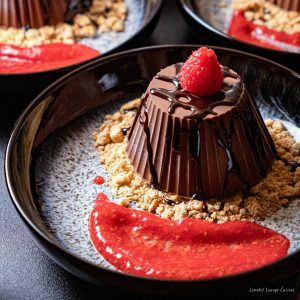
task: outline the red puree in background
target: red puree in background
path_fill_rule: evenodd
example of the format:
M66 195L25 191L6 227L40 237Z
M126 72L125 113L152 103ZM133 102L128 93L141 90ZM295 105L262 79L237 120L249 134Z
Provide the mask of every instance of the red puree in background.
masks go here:
M126 208L108 201L106 195L102 193L97 196L95 209L91 212L89 228L91 240L99 253L110 263L120 270L129 273L148 277L178 279L200 279L223 276L242 272L257 268L277 260L285 256L289 247L289 240L283 235L252 222L240 221L230 221L220 224L213 223L206 221L186 218L180 221L173 221L161 218L147 212Z
M0 44L0 73L9 73L13 74L22 73L26 73L50 70L63 67L82 62L100 55L99 52L89 47L79 44L74 44L52 43L53 44L48 44L27 48L4 44Z
M246 42L265 47L278 50L284 50L288 51L289 47L300 47L300 39L300 33L288 34L270 29L264 26L258 25L252 22L248 21L244 15L244 12L240 10L237 10L232 18L228 33L233 37ZM285 44L283 48L275 44L277 41Z

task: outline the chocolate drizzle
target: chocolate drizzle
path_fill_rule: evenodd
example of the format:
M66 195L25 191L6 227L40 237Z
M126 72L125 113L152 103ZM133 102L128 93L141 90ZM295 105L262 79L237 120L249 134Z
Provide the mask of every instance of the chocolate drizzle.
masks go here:
M295 161L289 160L287 160L278 156L278 155L277 153L276 158L277 160L281 160L290 170L291 172L295 172L298 167L300 167L300 164Z
M91 6L92 2L91 0L67 0L69 3L66 11L64 15L64 18L65 22L72 22L75 15L78 14L88 11L90 6Z
M205 97L196 95L185 90L181 87L179 78L179 74L183 63L179 63L175 65L176 72L176 76L172 77L166 76L159 74L155 76L156 79L168 82L174 84L175 88L174 90L170 90L161 88L155 88L150 91L153 95L160 97L169 101L170 103L168 110L170 114L173 114L176 108L180 107L189 110L193 113L183 118L192 118L203 119L207 114L218 115L213 110L214 107L221 105L233 106L238 98L241 92L242 88L242 82L239 76L227 68L222 66L222 70L224 77L231 77L237 79L237 82L231 85L228 83L224 82L223 86L220 92L212 97ZM199 101L204 100L212 102L207 107L203 109L199 109L198 105ZM180 101L180 98L185 98L189 101L187 102ZM221 99L217 102L216 99Z
M159 189L160 187L158 180L156 169L153 162L153 150L152 150L150 133L149 124L149 120L148 111L145 99L147 99L147 93L142 100L142 104L144 107L144 118L140 113L139 117L139 121L143 126L146 137L147 146L148 158L148 162L150 169L151 177L151 186L155 188Z
M157 74L150 85L142 100L142 104L129 135L128 154L137 172L150 181L152 186L170 192L184 196L202 200L214 197L224 198L241 190L245 196L249 193L250 187L266 175L272 164L276 153L273 143L254 102L245 89L241 79L235 72L223 66L224 81L220 92L209 97L199 96L183 90L180 84L179 75L182 64L177 64L170 68L175 69L175 75L168 76L171 72L167 71ZM246 149L238 149L244 141ZM139 124L143 127L144 137L139 128ZM146 148L147 158L145 163L144 147ZM167 107L160 99L168 102ZM160 85L159 81L166 83ZM163 120L163 124L159 123Z

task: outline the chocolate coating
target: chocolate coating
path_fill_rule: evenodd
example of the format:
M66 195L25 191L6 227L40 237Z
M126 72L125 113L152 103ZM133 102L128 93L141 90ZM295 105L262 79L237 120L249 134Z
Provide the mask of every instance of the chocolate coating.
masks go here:
M285 10L290 11L296 11L300 12L300 0L266 0L280 7Z
M87 11L91 3L91 0L20 0L0 0L0 26L13 27L18 28L28 26L34 28L38 28L47 25L55 25L61 22L70 22L75 14Z
M128 137L127 153L136 171L147 181L157 188L183 196L199 195L205 198L224 197L240 191L247 193L250 187L266 175L272 164L276 153L274 145L254 101L246 90L240 77L232 71L223 67L224 81L221 91L215 95L208 97L201 97L182 90L178 77L182 64L177 64L163 69L151 81L143 99L141 107Z

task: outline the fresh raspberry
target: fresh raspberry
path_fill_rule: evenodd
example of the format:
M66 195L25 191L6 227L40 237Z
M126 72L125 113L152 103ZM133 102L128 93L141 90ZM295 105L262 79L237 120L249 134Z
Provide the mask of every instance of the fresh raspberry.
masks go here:
M216 55L214 51L205 47L202 47L192 53L182 67L179 77L182 88L197 95L202 96L206 96L214 94L220 90L223 82L223 74L219 63Z

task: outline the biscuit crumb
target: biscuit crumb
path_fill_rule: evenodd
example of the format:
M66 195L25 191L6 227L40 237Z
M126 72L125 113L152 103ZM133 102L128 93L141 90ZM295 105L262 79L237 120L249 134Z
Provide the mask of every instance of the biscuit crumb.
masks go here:
M139 207L161 217L176 220L188 217L216 222L223 222L229 220L246 220L251 221L262 220L270 216L282 207L287 207L292 198L300 195L300 166L294 172L280 160L275 160L268 175L256 185L251 188L249 197L244 197L239 193L220 201L213 199L202 201L184 197L160 191L150 187L135 171L126 153L127 139L126 132L131 126L141 102L141 99L135 99L121 106L119 111L111 115L107 115L98 132L93 133L95 141L94 145L100 156L100 161L109 173L108 183L113 189L115 196L119 198L121 205L126 206L133 202ZM295 141L282 123L268 119L265 123L279 154L282 158L292 160L300 163L299 143Z

